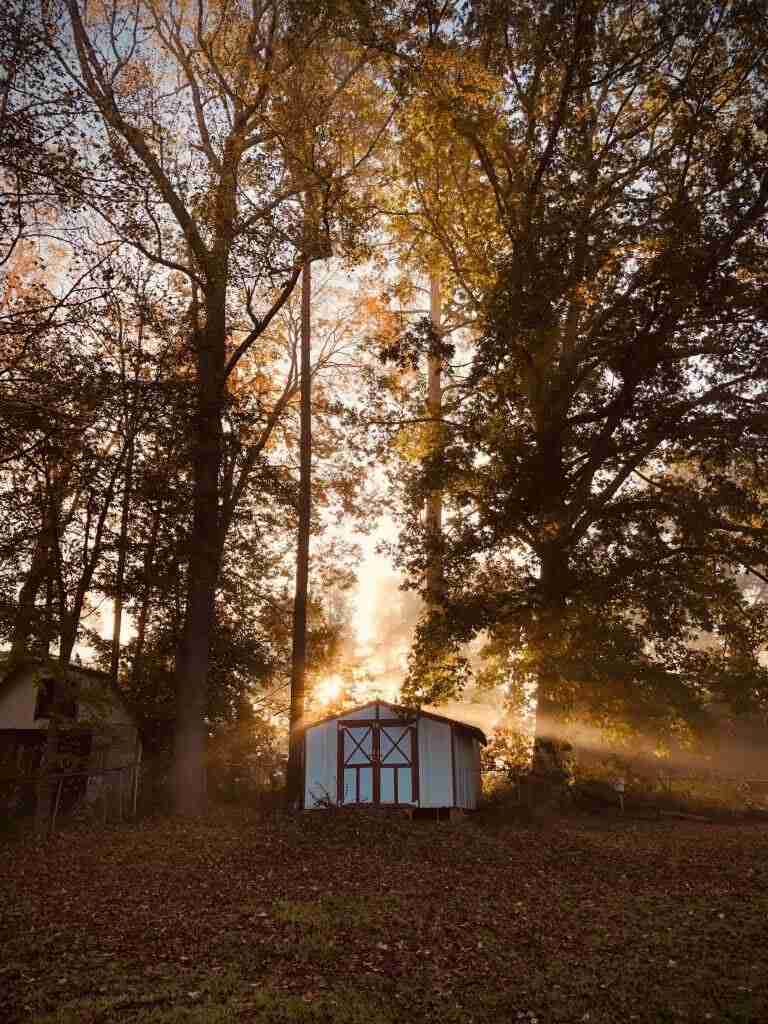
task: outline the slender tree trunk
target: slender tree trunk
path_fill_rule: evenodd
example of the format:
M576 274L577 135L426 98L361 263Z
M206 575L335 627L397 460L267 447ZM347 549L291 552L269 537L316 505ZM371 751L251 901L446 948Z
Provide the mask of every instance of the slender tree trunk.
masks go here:
M40 534L37 540L29 571L21 590L12 635L10 661L16 661L26 653L35 616L37 596L42 583L46 581L46 596L44 634L41 639L42 655L47 658L54 638L53 621L53 597L54 577L58 555L58 532L65 529L79 503L84 486L73 500L69 514L61 521L61 516L64 499L72 472L72 463L49 473L45 490L45 505ZM64 614L61 625L63 629L67 629L67 618ZM74 637L69 644L70 654L74 643Z
M60 508L61 492L60 486L54 490L54 481L48 478L43 497L44 505L40 531L35 547L29 571L20 592L12 635L10 659L12 664L26 653L35 617L37 595L43 582L52 580L52 558L56 534L58 513ZM52 638L49 631L45 639L49 646ZM43 653L48 656L48 647Z
M137 621L137 633L133 659L131 669L131 688L134 689L140 677L146 640L146 634L153 587L154 557L161 519L162 501L160 497L154 509L150 536L145 553L142 577L143 583L143 593Z
M310 356L311 334L311 262L307 258L302 270L301 335L300 364L300 469L296 575L292 643L291 688L289 730L289 755L287 779L287 798L289 806L299 808L302 798L302 769L300 729L305 711L306 666L307 656L307 609L311 504L311 462L312 448L311 425L311 367Z
M46 518L48 542L48 562L50 579L56 578L60 620L59 663L51 681L52 693L48 721L39 770L39 780L36 788L35 831L39 839L49 835L54 800L58 782L49 777L59 771L59 725L66 697L65 692L66 667L74 640L67 646L69 622L64 588L58 517L61 503L55 499L51 480L49 480Z
M39 780L36 786L35 821L35 832L38 838L46 838L49 834L56 791L58 787L58 781L50 778L60 768L58 755L59 745L59 735L57 713L57 707L60 703L56 696L60 688L59 680L55 679L52 684L54 689L53 707L45 737L39 769Z
M54 549L58 580L61 625L60 629L59 660L63 668L69 664L75 644L86 597L90 590L93 577L102 554L104 530L112 505L120 463L116 461L103 500L103 504L97 519L92 546L89 553L87 549L88 530L86 527L84 562L70 611L67 607L67 597L64 584L59 534L55 535L54 541L55 545Z
M12 663L23 657L26 652L34 621L37 595L42 584L49 572L50 548L47 535L48 527L44 526L40 536L38 537L28 573L20 591L12 636L10 659Z
M52 690L48 721L39 770L39 780L36 788L35 831L39 839L47 837L50 832L55 797L60 781L50 777L60 772L61 766L59 752L60 725L66 700L66 672L74 640L69 641L69 624L66 612L66 600L63 591L63 578L59 538L56 534L52 539L57 581L61 622L58 667L50 681Z
M50 657L50 649L54 636L54 623L53 619L54 609L54 583L52 575L49 570L46 579L45 610L44 617L44 640L42 645L43 655L46 659Z
M191 529L185 619L176 668L177 689L173 776L173 803L176 813L189 817L204 814L207 803L205 755L206 735L207 683L211 641L215 620L215 598L222 553L222 541L219 508L219 481L222 459L222 416L224 403L225 311L225 290L223 286L218 292L210 291L206 303L207 324L197 340L197 404L192 462L193 466L193 520Z
M427 572L427 590L430 602L434 607L441 604L444 590L442 556L442 490L434 487L427 497L425 515L426 534L429 553ZM427 367L427 410L430 418L433 441L432 452L437 452L442 444L442 362L439 353L429 352ZM442 298L439 272L433 271L430 276L430 318L433 330L437 338L441 338L442 326Z
M67 666L70 662L76 641L80 615L77 605L83 606L76 596L71 612L67 606L67 599L63 589L64 583L61 568L61 557L60 552L58 548L56 553L59 600L59 616L60 620L59 633L59 648L58 661L61 666Z
M70 736L79 729L76 718L71 719L71 703L78 698L76 685L69 677L70 646L60 647L58 663L51 681L52 695L50 714L41 761L36 797L35 831L41 839L50 833L55 802L61 790L62 780L49 777L60 774L64 769L64 756L66 749L62 750L62 733ZM80 765L77 770L81 770L84 765Z
M128 443L128 450L126 456L125 477L118 549L118 560L116 572L116 585L113 612L113 625L110 674L112 681L116 684L118 679L120 656L120 640L122 624L124 582L127 553L128 531L131 497L133 467L135 450L132 438Z

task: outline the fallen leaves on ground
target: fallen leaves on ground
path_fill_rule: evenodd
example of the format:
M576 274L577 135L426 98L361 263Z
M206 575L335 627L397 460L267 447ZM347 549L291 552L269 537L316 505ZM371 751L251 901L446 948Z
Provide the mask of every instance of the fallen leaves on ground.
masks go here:
M134 826L59 834L44 847L21 841L4 846L0 899L0 1024L30 1021L46 1024L249 1021L272 1024L405 1024L497 1021L530 1024L630 1022L768 1022L768 828L759 824L634 823L618 819L605 828L579 818L537 827L439 823L321 812L296 818L217 814L204 822L153 820Z

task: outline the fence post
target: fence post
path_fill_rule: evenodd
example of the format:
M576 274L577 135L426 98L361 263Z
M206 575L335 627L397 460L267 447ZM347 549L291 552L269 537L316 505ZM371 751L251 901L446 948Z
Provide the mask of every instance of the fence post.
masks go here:
M62 788L64 779L61 777L58 784L57 793L55 801L51 823L51 834L55 831L56 822L59 806Z
M138 784L139 786L139 768L140 766L138 761L135 761L133 768L133 781L132 804L132 815L134 820L136 820L137 814Z

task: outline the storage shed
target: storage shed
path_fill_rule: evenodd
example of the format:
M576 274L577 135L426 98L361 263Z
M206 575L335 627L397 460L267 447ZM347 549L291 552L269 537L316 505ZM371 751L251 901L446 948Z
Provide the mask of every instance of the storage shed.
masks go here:
M406 709L384 701L377 700L310 724L303 729L304 809L311 809L327 805L376 806L443 810L476 808L480 793L480 749L488 740L479 728L429 712Z

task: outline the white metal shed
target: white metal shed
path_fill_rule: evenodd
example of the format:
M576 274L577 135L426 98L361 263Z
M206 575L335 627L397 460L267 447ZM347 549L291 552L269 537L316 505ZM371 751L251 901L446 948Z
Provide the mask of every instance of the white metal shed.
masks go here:
M304 728L303 742L304 788L303 805L306 810L330 804L442 809L458 808L470 810L476 808L480 793L480 749L488 740L479 728L432 713L403 708L380 699L310 724Z

